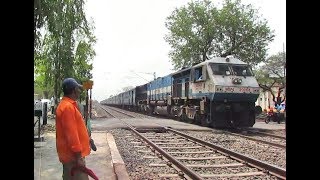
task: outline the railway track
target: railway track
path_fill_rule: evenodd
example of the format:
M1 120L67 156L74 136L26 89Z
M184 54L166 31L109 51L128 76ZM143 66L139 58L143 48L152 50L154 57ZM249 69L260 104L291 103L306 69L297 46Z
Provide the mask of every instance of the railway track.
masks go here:
M237 129L229 131L224 131L227 133L234 136L238 136L244 138L257 142L267 144L276 147L284 149L286 148L285 141L286 138L282 136L266 133L256 131L245 129ZM132 118L136 118L137 117L131 114L133 113L128 114L128 112L125 112L117 110L118 109L108 107L107 109L111 109L111 111L116 111L117 113L121 113L121 114ZM261 136L258 136L252 137L252 135L256 135L257 134ZM109 114L111 113L109 112L108 112ZM243 133L244 131L245 133L245 134Z
M192 173L183 171L193 170L199 177L204 179L211 178L226 178L245 177L251 179L259 178L266 179L272 179L274 178L285 179L285 169L267 163L233 151L231 151L220 146L206 142L166 127L159 129L135 129L130 125L123 121L123 123L130 127L131 131L138 131L134 133L143 140L133 140L136 148L146 148L149 150L139 150L140 152L149 153L153 152L154 155L146 155L145 159L148 159L149 166L155 167L156 171L162 169L171 168L171 170L165 170L161 173L159 173L159 177L166 178L198 179ZM133 115L113 108L106 108L106 111L116 112L127 117L136 118ZM162 159L162 163L150 161L153 159L158 159ZM240 134L235 133L226 132L226 134L230 133L231 135L238 136ZM135 138L131 135L126 137L126 139ZM184 169L181 164L185 166L188 169ZM176 162L171 162L176 157ZM189 144L198 144L193 146ZM185 145L185 148L179 147ZM162 155L165 153L170 155ZM183 148L187 151L182 151ZM170 173L163 173L165 172L172 172ZM173 138L179 136L179 138ZM137 135L138 133L142 135Z
M175 169L175 171L166 170L172 173L163 173L159 174L159 177L164 178L198 179L217 178L245 178L254 179L258 178L267 179L286 179L286 173L285 169L280 168L235 152L213 144L209 143L172 129L164 127L157 129L137 129L133 127L125 122L122 122L127 125L133 133L133 135L126 136L126 138L134 138L135 148L140 148L149 147L149 151L144 150L139 152L154 152L154 156L147 156L146 159L158 158L162 159L163 163L150 163L149 166L160 168L166 167ZM135 139L134 136L138 136L140 140Z
M136 116L127 113L114 108L108 107L110 106L105 106L103 107L101 106L102 109L111 116L115 118L123 119L124 118L136 118Z
M244 129L241 131L245 131L251 134L258 134L266 136L268 136L280 139L286 140L286 137L284 136L274 134L262 132L256 130Z
M263 133L263 134L263 136L261 136L262 133L258 133L261 134L259 135L258 136L254 134L254 137L252 137L252 134L248 134L246 130L245 133L245 134L242 132L235 133L231 131L227 131L225 132L231 135L237 136L251 140L256 142L261 143L267 144L272 146L284 149L286 149L286 142L285 137L273 135L271 137L270 134Z

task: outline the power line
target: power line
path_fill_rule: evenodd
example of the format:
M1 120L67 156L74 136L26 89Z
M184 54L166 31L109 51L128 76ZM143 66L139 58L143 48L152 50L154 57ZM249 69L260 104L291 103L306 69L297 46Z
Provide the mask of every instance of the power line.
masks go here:
M154 81L156 78L156 72L150 73L146 72L139 72L137 73L132 70L130 72L134 73L134 74L143 79L147 81L148 82L151 80L147 80L138 74L139 73L148 74L152 75L151 74L154 76Z

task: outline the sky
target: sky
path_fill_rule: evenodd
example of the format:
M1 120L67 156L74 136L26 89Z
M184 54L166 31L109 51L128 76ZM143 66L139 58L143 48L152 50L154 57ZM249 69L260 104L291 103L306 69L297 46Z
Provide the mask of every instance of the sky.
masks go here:
M111 95L115 95L123 91L123 87L142 85L154 79L154 72L158 78L174 72L168 53L171 49L170 45L164 40L164 36L169 33L165 25L166 19L175 9L187 4L191 0L87 0L85 7L86 14L88 19L93 20L95 28L94 33L97 39L97 41L94 47L96 55L93 61L93 79L92 99L100 101L106 99ZM267 21L270 28L275 31L275 37L273 42L269 44L268 54L275 54L283 51L286 46L286 0L242 0L242 4L252 4L253 8L258 9L258 13ZM222 0L215 0L214 3L218 5Z

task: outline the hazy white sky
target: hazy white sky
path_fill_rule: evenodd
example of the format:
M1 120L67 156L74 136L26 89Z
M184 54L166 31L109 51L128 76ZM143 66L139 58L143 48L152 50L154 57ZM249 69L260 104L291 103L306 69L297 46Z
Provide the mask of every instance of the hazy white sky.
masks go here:
M168 17L176 7L180 7L187 4L191 0L86 0L86 13L89 19L93 19L96 28L94 32L98 41L95 46L96 56L93 62L93 79L94 83L92 93L92 98L99 101L103 100L122 91L123 87L140 85L152 80L154 71L157 77L164 76L172 72L173 67L168 56L170 50L170 46L164 39L165 34L169 34L165 26L166 17ZM241 0L245 4L251 3L255 9L259 9L259 14L268 21L269 26L275 31L275 39L269 46L268 54L274 54L283 50L283 44L286 43L286 0ZM222 0L216 0L215 3L220 3Z

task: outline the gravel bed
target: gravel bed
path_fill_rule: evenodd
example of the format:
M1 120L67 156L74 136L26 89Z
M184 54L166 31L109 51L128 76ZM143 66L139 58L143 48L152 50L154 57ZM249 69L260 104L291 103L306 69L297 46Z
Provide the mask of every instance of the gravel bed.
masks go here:
M94 101L92 104L92 117L93 119L98 118L111 118L112 116L105 111L97 101Z
M153 159L143 158L149 156L157 156L153 153L147 152L149 153L139 152L140 151L150 151L150 149L145 147L141 149L133 146L141 146L145 144L130 143L131 140L132 142L135 138L128 135L130 132L129 130L119 129L112 129L107 132L112 133L115 139L117 147L126 165L127 170L129 175L131 179L163 179L165 178L160 178L158 174L163 174L167 173L174 174L178 173L172 168L164 167L151 167L147 165L152 163L163 164L166 162L158 158ZM173 179L182 179L180 178L170 178ZM137 140L134 142L138 142Z
M251 137L261 140L275 143L279 144L286 145L286 140L284 139L282 139L274 137L267 136L261 135L252 135L248 136Z
M113 109L115 108L111 108L107 106L105 106L105 109L107 109L107 111L117 118L121 119L126 118L132 118L130 117L129 116L119 112L115 110Z
M129 130L121 129L113 129L108 131L108 132L113 134L119 151L125 163L130 179L181 179L181 177L171 178L167 178L159 177L159 174L177 174L176 170L173 169L166 166L164 167L151 167L147 165L152 164L167 164L164 160L157 158L147 158L150 157L157 157L149 148L145 147L145 143L138 140L131 133ZM242 167L211 168L208 173L208 168L192 168L193 170L202 174L210 174L233 173L254 172L258 171L257 169L244 166ZM235 160L226 158L221 159L207 160L196 161L184 160L179 160L183 163L188 164L220 164L239 163ZM267 179L265 180L274 179L278 179L274 177L269 175L259 175L261 176L249 177L243 177L203 178L206 179L222 179L226 180L237 179ZM172 156L179 157L198 157L200 154L175 154ZM209 133L203 132L197 132L199 136L210 138ZM221 154L217 153L212 153L212 155L221 156ZM196 132L191 131L193 136ZM188 149L185 151L189 151L193 149ZM202 150L208 150L207 148ZM198 151L200 149L195 149Z
M210 132L185 131L185 133L197 138L213 143L226 148L237 152L266 162L280 167L286 169L286 150L281 148L273 147L272 146L245 139L246 138L237 137L232 135L224 134L221 132L216 131Z
M280 130L272 130L269 132L267 132L273 134L286 137L286 130L282 130L284 129Z
M252 128L248 128L254 132L255 131L256 131L264 133L272 134L280 136L286 137L286 130L284 129L268 129ZM250 132L249 133L250 135Z
M155 119L156 117L149 116L144 114L131 111L123 109L113 107L109 107L108 105L108 108L114 109L124 112L137 118L146 118L150 119L154 118Z

